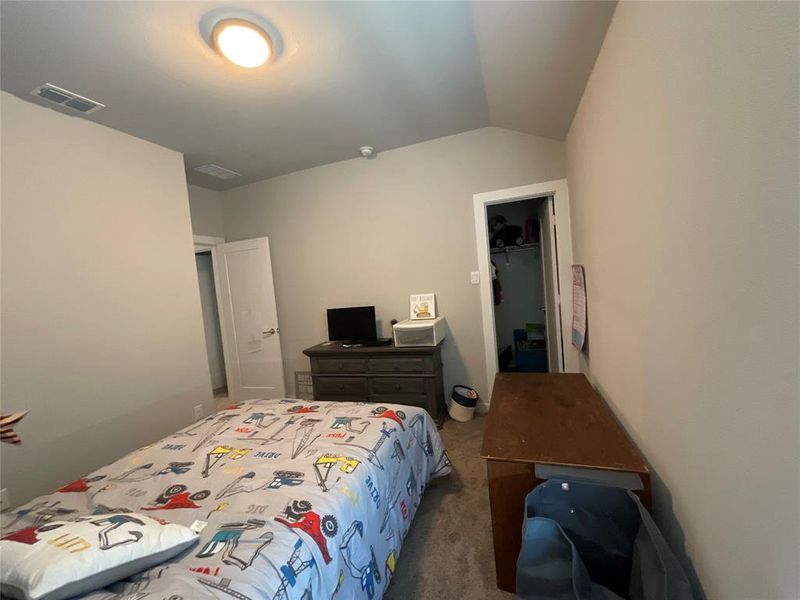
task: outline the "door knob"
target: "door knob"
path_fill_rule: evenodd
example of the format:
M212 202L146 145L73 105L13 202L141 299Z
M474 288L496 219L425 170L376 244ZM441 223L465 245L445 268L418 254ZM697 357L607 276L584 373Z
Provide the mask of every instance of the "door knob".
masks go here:
M261 333L266 336L267 335L273 335L280 332L278 328L269 328L271 329L261 331L263 332Z

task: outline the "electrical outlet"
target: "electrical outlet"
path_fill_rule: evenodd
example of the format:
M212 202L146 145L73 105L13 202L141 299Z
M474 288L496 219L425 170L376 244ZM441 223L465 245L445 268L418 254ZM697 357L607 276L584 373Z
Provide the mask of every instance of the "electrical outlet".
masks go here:
M203 418L204 414L203 406L201 403L200 405L196 405L194 408L194 416L195 420L199 420Z
M474 285L476 285L480 283L480 276L479 271L472 271L470 274L470 283Z
M8 510L11 506L10 495L6 487L5 488L0 489L0 512Z

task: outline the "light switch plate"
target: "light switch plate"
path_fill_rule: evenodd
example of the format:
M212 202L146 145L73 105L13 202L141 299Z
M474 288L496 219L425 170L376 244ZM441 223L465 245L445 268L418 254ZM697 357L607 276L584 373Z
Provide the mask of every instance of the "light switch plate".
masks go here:
M204 412L202 404L194 406L194 416L195 420L199 420L203 418L204 414Z
M480 283L480 275L479 271L472 271L470 274L470 283L474 285L476 285Z
M11 507L10 495L7 488L2 488L0 491L0 512L7 510Z

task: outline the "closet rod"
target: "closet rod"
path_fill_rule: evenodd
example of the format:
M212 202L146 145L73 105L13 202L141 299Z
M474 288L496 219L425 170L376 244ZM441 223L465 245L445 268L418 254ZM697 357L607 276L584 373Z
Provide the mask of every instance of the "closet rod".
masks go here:
M499 248L490 248L490 254L494 254L514 252L523 251L539 248L540 244L538 243L530 243L517 246L510 246Z

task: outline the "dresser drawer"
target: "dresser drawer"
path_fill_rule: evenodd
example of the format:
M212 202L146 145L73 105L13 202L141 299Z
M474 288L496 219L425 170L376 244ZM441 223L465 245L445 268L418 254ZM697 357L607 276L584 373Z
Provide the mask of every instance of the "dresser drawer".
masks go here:
M428 406L428 397L424 395L414 394L372 394L369 399L371 403L380 404L398 404L423 408L427 410Z
M402 357L370 358L368 365L369 371L375 373L429 373L434 371L432 357L426 356L422 357Z
M374 377L372 380L372 394L425 394L425 389L426 379L413 377L394 378L390 377Z
M321 396L345 396L366 398L369 393L368 379L364 377L314 377L313 382L315 393Z
M346 357L344 358L315 358L311 360L312 372L317 373L364 373L367 369L367 359L363 358Z

